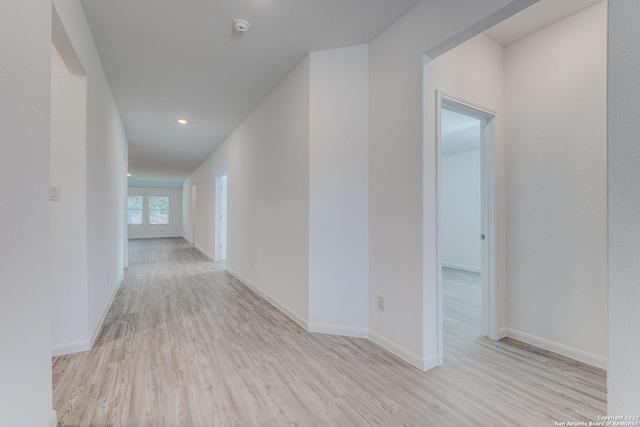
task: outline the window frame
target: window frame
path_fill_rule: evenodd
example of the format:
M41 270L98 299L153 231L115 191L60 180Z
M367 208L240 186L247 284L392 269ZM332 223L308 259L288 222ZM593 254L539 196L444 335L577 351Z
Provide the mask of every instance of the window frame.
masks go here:
M170 208L171 204L169 196L161 195L147 195L147 201L146 205L147 209L147 213L146 217L148 222L148 225L152 226L157 225L164 225L166 226L170 224L170 219L171 217L170 212ZM166 208L158 209L151 206L152 199L166 199ZM153 215L158 212L166 212L166 222L159 223L157 222L152 222Z
M127 195L127 225L140 226L144 225L144 195ZM136 223L130 222L131 217L132 217L130 213L134 211L139 213L140 222ZM140 208L130 208L130 199L137 198L140 202Z

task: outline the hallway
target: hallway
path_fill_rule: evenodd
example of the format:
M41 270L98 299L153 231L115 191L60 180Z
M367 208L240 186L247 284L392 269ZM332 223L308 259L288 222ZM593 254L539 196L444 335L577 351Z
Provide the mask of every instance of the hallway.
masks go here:
M181 238L130 240L130 266L96 344L91 351L53 358L54 407L58 413L59 426L263 426L297 425L302 426L434 426L455 425L484 426L513 425L524 426L553 425L554 421L595 420L606 413L605 372L550 354L531 352L518 342L496 342L460 332L469 326L452 324L452 313L445 318L445 354L453 355L442 366L423 374L367 340L308 333L260 297L249 290Z

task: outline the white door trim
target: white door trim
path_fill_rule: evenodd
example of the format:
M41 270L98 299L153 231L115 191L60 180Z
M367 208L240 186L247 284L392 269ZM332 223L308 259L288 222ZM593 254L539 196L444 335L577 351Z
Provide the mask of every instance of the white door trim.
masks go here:
M441 130L441 109L444 107L482 120L481 157L481 195L481 233L486 237L482 242L482 322L481 329L483 335L496 340L500 337L498 327L498 313L496 247L496 211L494 190L495 186L495 123L496 111L460 97L437 90L436 95L436 222L437 305L437 316L438 352L439 364L443 363L443 314L442 279L441 222L441 155L442 151Z

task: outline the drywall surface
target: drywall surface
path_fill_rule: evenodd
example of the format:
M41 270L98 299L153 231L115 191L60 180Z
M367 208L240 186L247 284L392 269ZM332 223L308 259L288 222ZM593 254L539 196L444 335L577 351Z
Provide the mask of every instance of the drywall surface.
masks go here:
M89 349L88 328L87 242L86 133L86 80L82 77L69 72L56 48L52 45L51 129L50 152L50 183L60 188L59 201L50 202L50 227L51 269L50 278L54 292L52 296L52 347L54 355Z
M195 230L195 244L212 258L214 254L215 238L215 177L228 172L228 249L227 268L280 306L289 315L304 324L308 319L309 185L309 58L306 57L254 110L242 123L194 173L185 183L183 189L185 230ZM195 208L195 227L191 213L192 200L191 189L194 184L197 189Z
M134 195L143 196L143 225L128 225L128 238L135 238L179 237L182 237L182 228L183 224L182 215L183 204L182 197L182 190L173 188L151 188L128 186L128 195ZM165 196L169 197L169 225L150 225L148 211L148 196Z
M471 271L480 272L481 266L481 176L480 167L481 163L480 149L442 156L441 166L441 240L442 262L444 266ZM480 135L478 126L478 145ZM447 139L443 138L444 145Z
M436 92L440 91L495 112L493 123L494 132L493 151L487 149L487 159L493 161L493 172L489 166L489 184L493 190L493 199L489 199L489 204L493 205L494 219L493 233L490 229L487 237L490 256L494 265L496 294L495 300L496 308L495 330L488 332L493 335L503 326L506 310L505 303L506 288L504 275L505 245L504 126L504 98L503 47L484 35L479 35L426 64L424 68L424 102L425 128L423 157L425 166L424 181L425 265L425 301L430 305L425 310L425 354L434 354L438 351L436 309L430 304L437 304L437 280L436 237L437 233L436 172L438 157L436 150Z
M435 287L436 274L435 265L427 260L435 260L435 229L432 225L434 218L423 218L423 198L433 204L435 188L424 188L423 177L427 175L435 182L435 170L429 162L423 170L423 53L452 47L514 13L534 1L489 0L485 1L457 0L453 1L423 1L372 41L369 48L370 68L370 142L369 151L370 327L377 341L418 365L435 366L437 349L423 349L423 342L436 343L433 333L437 330ZM384 313L376 308L377 295L386 296L386 309ZM423 221L429 222L430 231L423 230ZM423 332L426 328L430 337L423 340Z
M556 343L569 348L558 352L606 368L607 346L607 235L606 152L606 4L600 3L547 27L505 48L506 97L507 182L507 237L508 326L515 338L536 337L547 343Z
M613 0L608 3L609 19L608 48L608 167L609 249L609 359L607 396L608 400L608 411L610 415L635 415L640 413L640 352L640 287L637 282L640 274L640 183L640 123L636 114L640 108L640 83L637 77L640 72L640 28L636 20L640 13L640 3L633 0Z
M368 154L368 45L350 47L310 53L310 83L309 214L309 330L347 335L367 336L368 323Z
M191 177L183 183L182 196L182 221L183 238L194 245L195 221L195 198L193 193L195 188L193 183L196 171L195 170ZM211 157L210 157L200 166L201 169L204 164L210 161Z
M87 75L87 133L86 137L87 169L87 258L88 280L88 327L90 341L93 341L120 282L123 276L125 223L123 205L127 189L126 184L127 140L121 120L108 84L89 28L81 4L79 0L54 0L54 5L71 43Z
M3 205L0 218L0 425L20 427L45 427L56 418L52 410L51 327L51 288L49 280L49 152L51 61L51 2L44 0L5 0L0 5L0 154L0 195Z
M216 234L215 225L216 203L216 194L215 181L217 176L229 170L233 148L232 144L221 144L183 184L182 199L183 210L182 214L183 230L183 237L213 260L215 255L215 242ZM228 210L228 218L232 211Z

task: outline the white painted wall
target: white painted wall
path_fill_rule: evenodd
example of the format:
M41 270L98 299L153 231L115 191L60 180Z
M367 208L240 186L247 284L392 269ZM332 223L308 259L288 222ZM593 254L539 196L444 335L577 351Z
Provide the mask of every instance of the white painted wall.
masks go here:
M507 184L507 235L508 329L511 336L606 368L607 346L607 266L606 121L606 3L600 3L507 46L505 51L506 94Z
M41 427L55 424L55 414L52 410L51 365L51 300L52 292L49 280L49 155L51 64L51 2L44 0L7 0L0 3L0 78L0 193L2 207L0 217L0 426Z
M121 120L108 84L90 31L81 4L79 0L54 0L54 5L71 43L87 75L87 251L88 291L88 327L90 343L94 340L123 276L125 223L123 212L123 204L127 190L126 186L127 140Z
M181 237L183 224L182 215L183 204L182 197L182 189L168 188L151 188L128 186L128 195L138 195L144 197L143 225L128 225L128 238ZM148 225L148 195L157 196L169 196L169 225Z
M193 184L190 184L193 180L187 180L183 183L182 196L182 216L183 224L182 222L183 238L193 245L194 242L194 215L195 213L193 207L194 202L193 198L192 189Z
M183 189L185 230L188 239L193 226L191 222L191 187L197 185L195 221L195 243L203 251L213 258L215 241L215 177L228 172L228 248L227 269L253 287L303 325L308 321L309 186L309 58L307 57L270 93L223 143L194 173L185 183Z
M310 83L309 214L309 327L311 331L357 336L368 336L368 105L368 45L350 47L310 53Z
M182 200L183 208L183 232L185 239L191 243L195 243L196 247L213 260L215 255L215 209L216 203L215 182L216 176L228 170L232 151L227 147L233 145L223 143L183 184ZM193 189L196 185L196 201L193 200ZM231 216L230 209L227 216Z
M494 163L493 193L494 197L495 232L494 243L495 251L493 260L497 274L496 279L497 299L496 303L497 321L497 329L504 327L506 314L505 252L505 202L504 171L504 96L503 47L484 35L479 35L426 64L424 68L424 111L425 117L424 160L425 164L424 187L425 196L424 201L425 234L428 238L425 242L425 271L429 273L425 278L425 299L429 305L425 310L425 354L433 356L437 351L437 328L435 310L430 304L437 304L437 289L436 278L437 270L435 237L437 228L436 217L436 176L435 171L437 159L436 146L436 89L467 100L496 112L494 128L495 129L494 152L490 154Z
M640 173L640 123L637 116L640 106L640 82L637 77L640 72L640 27L636 21L640 13L640 3L634 0L613 0L608 2L609 20L608 48L608 138L609 288L609 340L608 397L608 414L613 415L636 414L640 413L640 317L640 287L637 282L640 275ZM603 300L600 309L606 312L606 305Z
M60 187L60 200L50 202L50 232L51 264L50 278L53 290L52 299L52 351L54 355L89 349L88 320L87 250L86 123L86 81L83 76L71 74L57 50L52 45L51 131L50 150L50 183Z
M215 236L215 177L228 172L228 246L227 269L252 286L302 325L316 331L366 336L368 324L368 205L367 201L368 81L368 47L364 45L312 53L278 86L184 184L182 201L185 237L213 259ZM191 209L193 184L197 189L194 227Z
M493 55L474 39L439 57L425 67L426 117L432 116L435 88L498 110L498 143L494 156L496 163L496 180L497 224L501 226L497 240L502 247L497 258L499 269L508 275L499 277L498 285L503 295L499 302L499 326L504 334L598 366L606 365L606 310L601 309L606 293L605 128L604 77L606 13L600 4L506 47L504 62L504 80L500 77L502 68L501 47L482 35ZM429 154L426 149L434 128L426 128L425 157ZM502 84L507 105L501 106ZM443 228L447 227L447 214L443 211ZM508 134L501 138L503 122ZM448 245L443 234L443 252ZM507 186L505 215L505 181ZM503 111L509 112L505 121Z
M10 144L0 144L0 168L3 172L0 190L3 199L2 224L11 224L0 229L0 270L4 273L0 290L0 341L4 344L0 356L0 424L15 426L44 426L51 413L50 323L48 275L49 241L48 236L49 129L50 33L50 3L40 0L7 0L2 3L0 17L0 52L15 59L0 63L0 134ZM456 43L456 37L447 42L438 44L465 27L462 35L475 32L488 21L474 24L507 2L474 2L457 0L439 4L420 3L419 10L411 13L378 38L371 49L371 129L378 131L372 138L370 149L371 243L372 261L384 261L385 237L392 237L393 248L401 251L389 262L370 266L370 273L381 273L372 292L403 286L402 293L417 295L415 280L406 284L393 278L395 272L402 272L404 252L412 250L393 235L396 230L407 233L399 220L386 221L388 201L396 201L393 190L399 184L420 186L413 170L420 165L409 156L397 154L385 160L394 143L419 155L416 141L421 133L420 92L421 65L416 55L437 45L436 51ZM609 146L609 185L610 337L608 401L610 414L634 414L640 410L637 398L640 394L639 335L640 313L637 309L640 289L637 285L640 231L637 214L640 203L637 167L640 162L640 126L635 116L640 92L636 76L640 67L640 31L636 21L640 8L636 0L617 0L609 3ZM375 328L383 342L397 351L400 343L419 352L415 325L423 319L413 311L405 316L395 307L384 314L377 313ZM415 217L412 206L401 203L392 212L400 218ZM98 118L90 110L100 107L89 101L90 128ZM410 258L407 265L413 270L406 276L415 276L414 259ZM42 268L34 269L31 259L38 259ZM450 18L439 12L456 9ZM419 232L420 228L411 223L406 228ZM404 324L414 328L414 333L404 331ZM404 193L396 197L403 202L407 200ZM89 98L96 88L89 84Z
M441 240L442 262L444 266L478 272L481 268L481 174L480 167L481 163L480 149L442 156L441 162ZM478 127L477 141L479 145L480 132ZM443 135L443 145L447 143Z
M425 186L424 182L435 182L434 168L423 157L423 78L422 59L425 52L434 55L450 48L507 17L535 1L488 0L484 1L460 0L434 2L425 0L370 42L370 138L369 155L370 323L372 339L421 368L437 365L437 349L430 347L437 329L436 317L431 315L437 303L435 296L436 268L428 261L435 259L434 184ZM386 296L386 311L382 312L376 309L376 295Z

